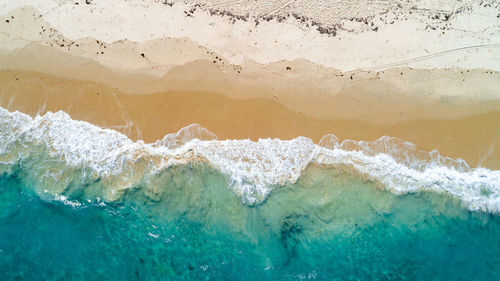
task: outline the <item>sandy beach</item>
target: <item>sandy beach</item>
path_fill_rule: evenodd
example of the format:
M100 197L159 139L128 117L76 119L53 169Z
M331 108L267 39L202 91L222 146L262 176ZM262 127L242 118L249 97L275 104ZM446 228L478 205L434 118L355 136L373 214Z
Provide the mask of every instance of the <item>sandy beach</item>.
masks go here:
M500 124L500 69L498 20L492 8L478 7L467 15L463 9L446 20L429 17L424 21L429 11L408 8L407 18L394 25L389 22L399 21L386 11L367 11L360 25L347 27L348 15L314 20L314 9L299 9L304 15L287 17L283 10L294 8L285 6L268 19L263 13L238 17L238 9L210 6L175 3L171 5L133 1L117 10L118 1L96 1L83 5L72 3L42 5L40 1L29 1L21 7L13 1L7 1L1 8L0 39L0 105L11 111L18 110L33 116L50 111L64 110L73 118L120 131L134 140L153 142L192 123L197 123L215 133L219 139L271 138L290 139L303 135L317 142L326 134L333 133L341 139L373 140L383 136L397 137L416 144L419 149L430 151L434 149L447 156L463 158L472 166L499 168ZM146 26L138 17L126 14L130 10L142 14L157 27ZM479 27L487 30L480 39L475 32ZM158 13L170 16L169 24L161 25L164 19ZM464 24L473 21L468 30L461 29ZM440 31L428 27L442 24ZM477 11L481 11L482 21L477 21ZM115 25L122 20L126 25ZM257 24L251 17L261 20Z

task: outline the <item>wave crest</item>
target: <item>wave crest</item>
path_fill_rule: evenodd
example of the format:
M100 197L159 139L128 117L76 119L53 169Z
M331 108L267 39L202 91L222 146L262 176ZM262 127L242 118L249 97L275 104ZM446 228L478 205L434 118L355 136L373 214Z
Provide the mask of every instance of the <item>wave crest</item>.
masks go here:
M418 150L413 143L393 137L385 136L373 141L365 141L345 140L340 143L335 135L331 134L326 134L317 145L332 150L339 149L347 151L361 151L364 155L375 156L379 154L384 154L388 155L397 162L402 164L412 169L423 171L428 168L439 166L447 167L462 172L470 172L471 170L468 164L462 159L458 158L456 159L440 155L437 149L429 152Z
M196 139L201 140L207 141L212 140L217 140L217 136L212 132L205 128L199 125L194 123L182 128L176 133L167 134L164 138L155 142L155 146L163 146L172 149L177 148L184 145L192 140Z
M10 112L0 107L0 173L12 173L14 169L22 169L26 181L32 181L40 194L62 194L74 189L83 189L91 197L111 201L121 198L124 192L144 183L152 185L151 179L166 169L199 161L207 163L227 176L231 188L248 204L256 204L264 201L274 188L296 182L308 165L314 164L356 174L380 184L385 189L398 194L428 190L447 193L460 199L472 210L500 212L500 172L481 168L472 169L462 160L441 156L437 151L427 152L417 150L415 145L396 138L384 137L371 142L346 140L340 143L335 135L325 135L317 146L309 138L301 137L292 140L262 139L256 142L248 140L218 140L214 134L197 124L191 125L152 144L147 144L141 141L133 142L126 136L114 130L103 129L86 122L72 120L65 112L49 113L34 118L19 112Z

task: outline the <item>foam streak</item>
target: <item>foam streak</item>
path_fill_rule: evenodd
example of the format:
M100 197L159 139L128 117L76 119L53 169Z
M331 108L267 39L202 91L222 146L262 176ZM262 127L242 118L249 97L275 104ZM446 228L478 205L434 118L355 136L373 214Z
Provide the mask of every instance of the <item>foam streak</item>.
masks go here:
M308 165L313 164L357 174L362 177L380 184L383 188L397 194L422 191L444 192L459 198L471 209L496 213L500 212L500 172L481 168L470 169L463 160L447 158L434 151L429 153L417 150L413 144L394 138L384 137L373 142L357 141L345 141L340 144L334 135L326 135L317 146L309 138L301 137L292 140L262 139L256 142L248 140L217 140L215 135L198 125L191 125L152 144L131 141L128 137L114 130L103 129L86 122L72 120L67 114L62 111L32 118L22 113L8 111L0 107L0 172L7 172L20 162L47 162L47 165L38 165L30 171L36 182L54 194L63 193L70 181L92 182L100 179L109 191L105 192L106 200L117 200L123 191L136 186L140 182L169 167L203 160L228 176L231 187L246 204L262 203L274 188L296 182ZM51 166L58 164L58 170Z

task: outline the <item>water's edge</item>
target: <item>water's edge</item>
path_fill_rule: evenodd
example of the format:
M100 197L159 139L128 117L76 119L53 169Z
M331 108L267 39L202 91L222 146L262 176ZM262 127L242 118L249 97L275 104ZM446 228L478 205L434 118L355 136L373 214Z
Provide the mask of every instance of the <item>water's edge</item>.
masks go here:
M155 143L134 142L124 135L113 130L103 129L85 122L73 120L65 112L49 113L34 118L19 112L10 112L0 107L0 174L23 173L23 180L35 186L37 193L60 197L76 189L83 189L87 200L100 200L108 202L120 199L127 190L146 185L150 189L159 189L163 183L161 179L174 167L203 162L226 177L228 186L248 205L264 202L273 189L295 183L310 165L320 166L326 170L340 171L374 183L396 194L405 194L409 192L430 191L449 194L461 200L469 209L497 213L500 209L500 171L481 168L471 169L462 159L452 159L442 156L436 151L428 152L418 151L413 144L394 138L384 137L372 142L347 140L340 143L334 135L326 135L317 146L309 138L301 137L291 140L261 139L257 142L246 140L217 140L214 134L196 124L185 127L176 133L170 134Z

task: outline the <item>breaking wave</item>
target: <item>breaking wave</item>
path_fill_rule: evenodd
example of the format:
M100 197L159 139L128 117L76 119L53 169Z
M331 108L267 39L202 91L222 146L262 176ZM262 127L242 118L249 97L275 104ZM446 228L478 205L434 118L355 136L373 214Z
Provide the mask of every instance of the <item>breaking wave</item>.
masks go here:
M151 190L157 190L161 184L161 173L169 168L201 162L225 175L229 186L245 204L252 205L262 203L274 189L296 182L310 164L321 168L354 175L364 180L373 182L388 191L399 194L427 191L445 193L460 199L469 209L495 213L500 212L500 171L481 168L470 168L465 161L442 156L437 151L427 152L417 150L415 145L396 138L384 137L371 142L347 140L340 143L334 135L327 135L317 144L304 136L292 140L262 139L256 142L249 140L220 140L211 132L196 124L190 125L154 143L135 142L117 131L101 128L85 122L73 120L64 112L49 113L33 118L25 114L0 108L0 174L12 174L22 171L24 180L34 184L37 193L42 196L52 196L71 205L78 204L69 200L64 194L76 189L84 189L92 200L109 202L120 199L126 191L145 184Z

